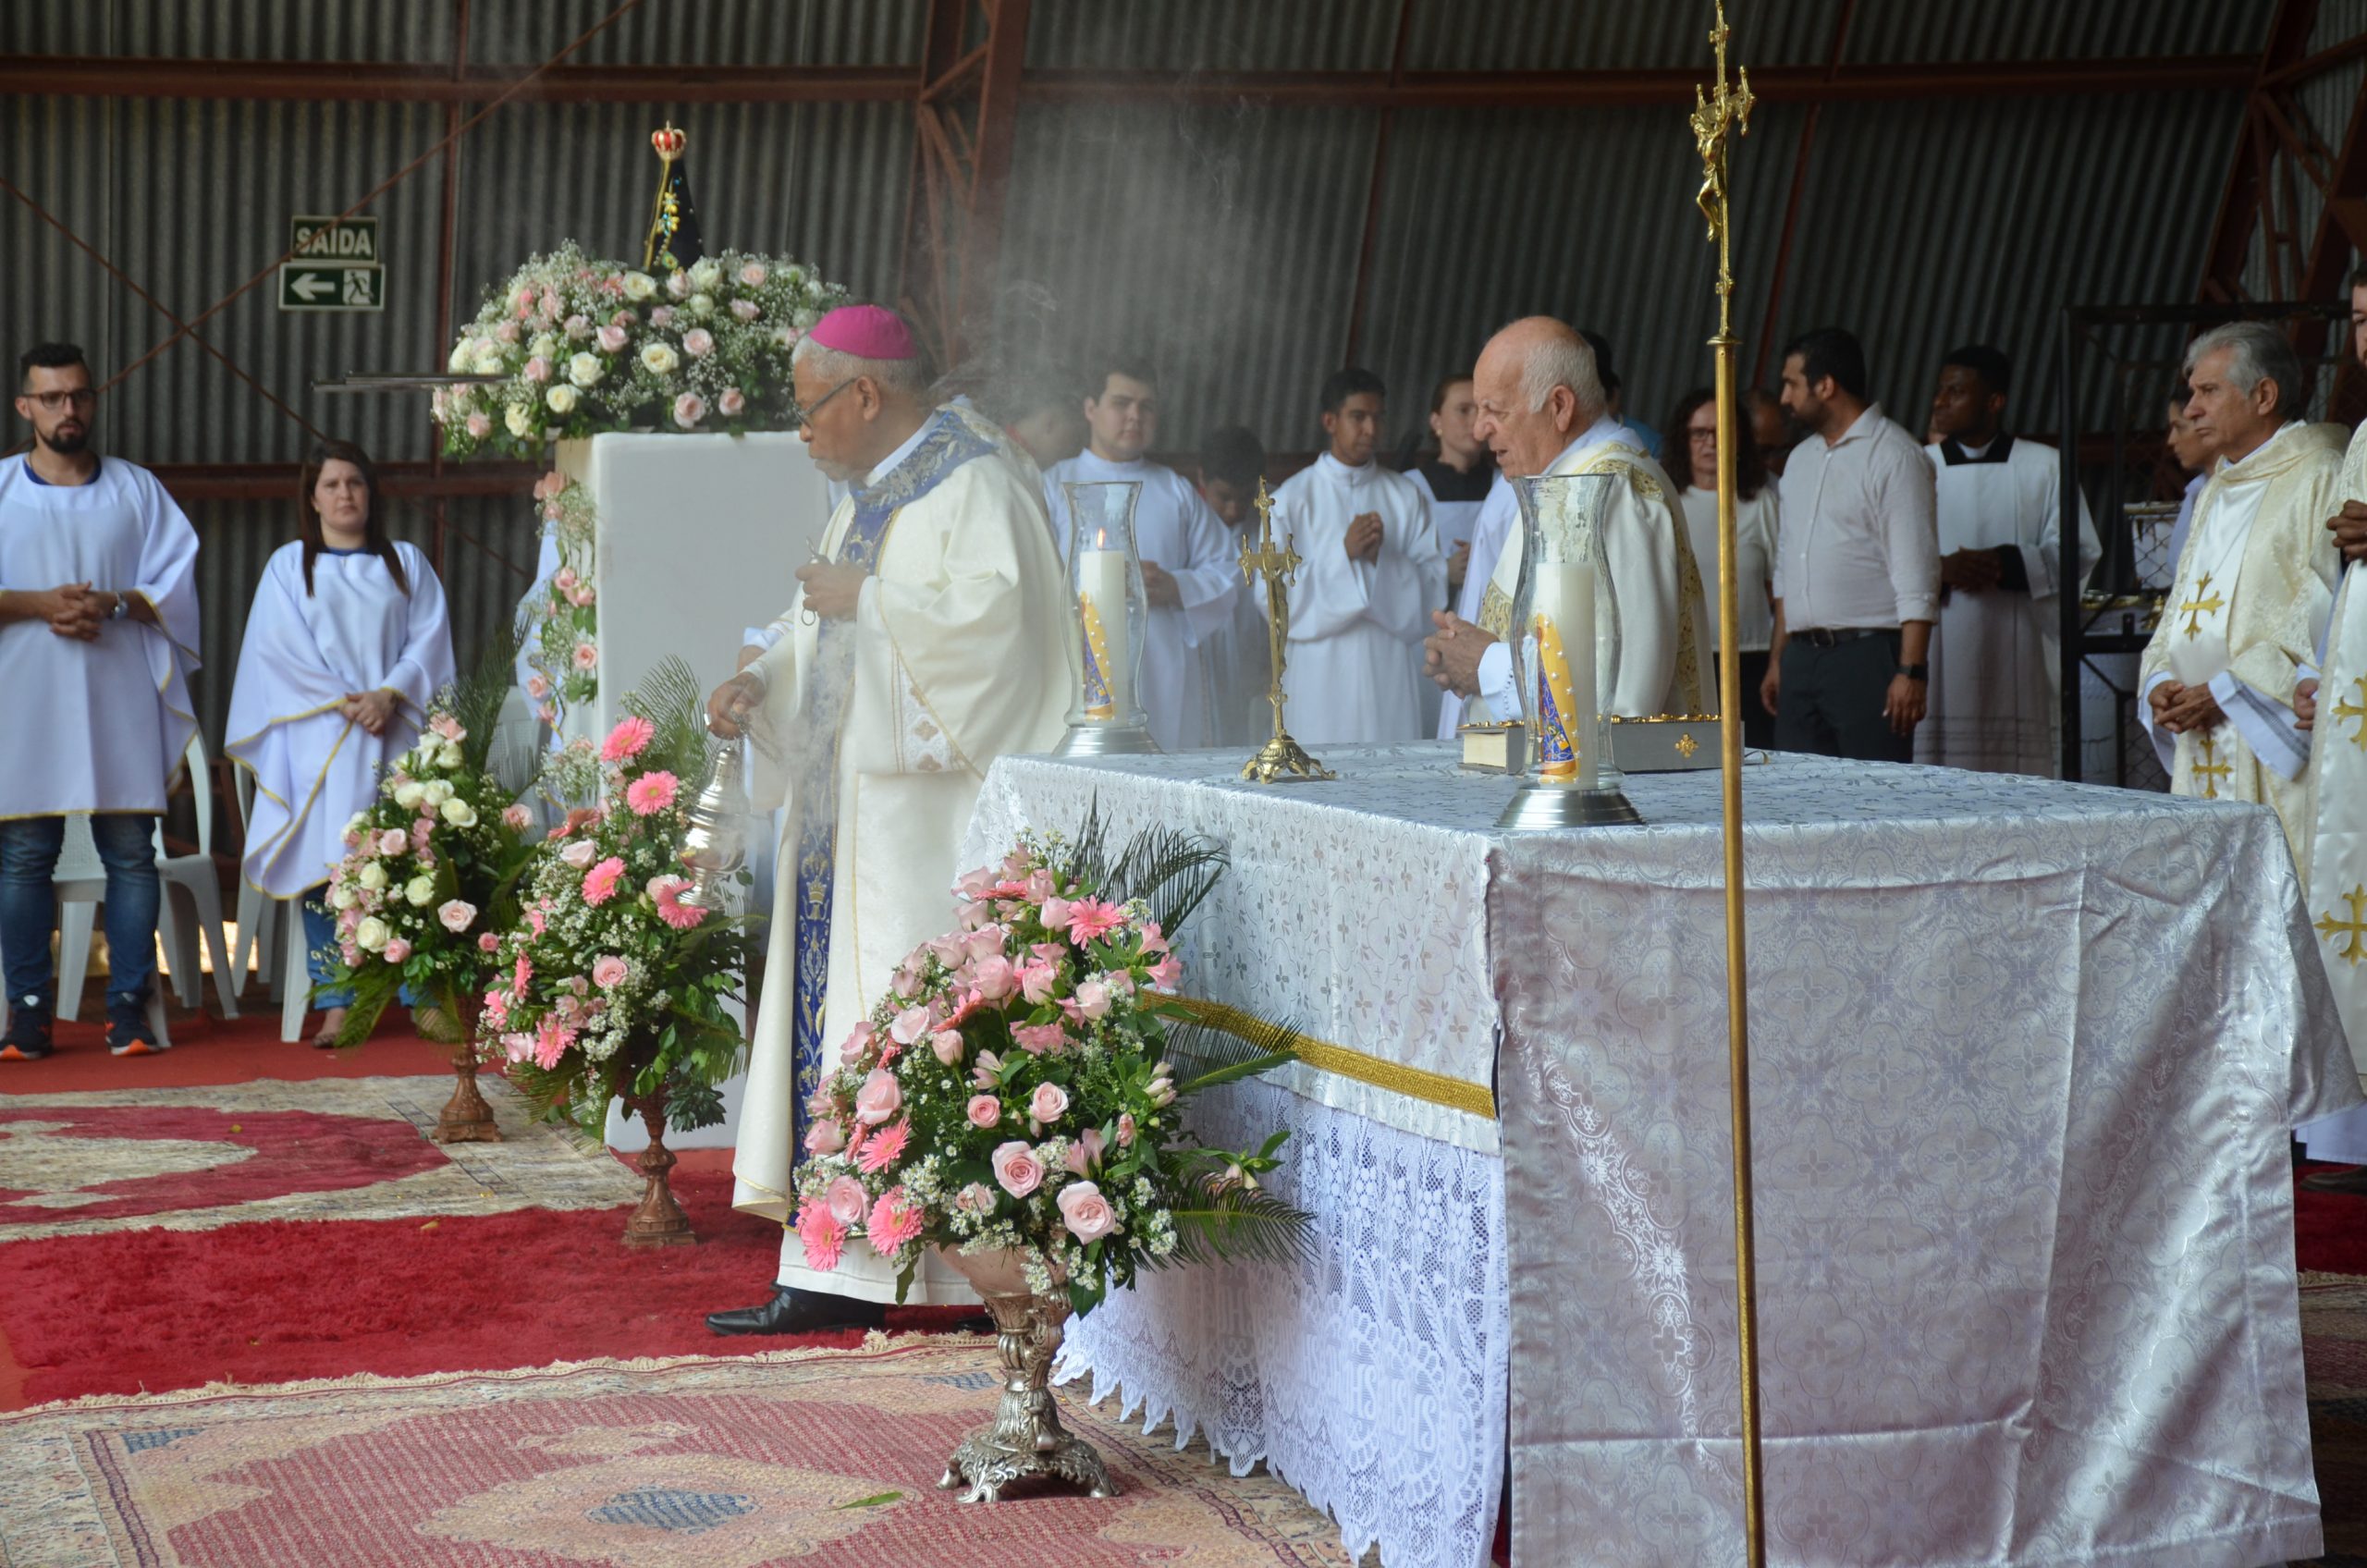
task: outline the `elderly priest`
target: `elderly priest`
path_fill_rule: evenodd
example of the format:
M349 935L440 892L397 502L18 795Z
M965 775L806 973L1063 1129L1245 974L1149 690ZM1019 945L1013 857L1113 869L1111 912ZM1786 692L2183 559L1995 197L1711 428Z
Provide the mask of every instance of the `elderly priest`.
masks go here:
M824 533L826 562L800 570L801 589L775 625L778 640L709 697L710 726L727 737L748 729L788 764L774 919L734 1168L734 1207L788 1224L795 1207L792 1170L807 1135L803 1108L828 1060L887 987L906 953L950 925L957 851L987 767L1003 753L1047 751L1061 738L1071 678L1061 574L1032 481L957 409L933 409L918 350L902 319L877 306L849 306L827 314L798 346L792 361L802 435L818 468L853 487ZM879 1323L898 1281L868 1247L852 1245L835 1271L812 1270L790 1230L773 1297L759 1306L709 1316L717 1333L780 1333ZM930 1260L913 1278L908 1301L940 1304L975 1300L963 1281Z
M1710 704L1701 578L1666 474L1608 411L1592 349L1581 335L1556 319L1535 317L1515 322L1491 338L1478 361L1475 382L1481 413L1478 424L1506 475L1611 475L1614 481L1600 518L1610 579L1621 614L1622 648L1613 711L1629 717L1702 713ZM1478 624L1441 612L1426 647L1426 668L1432 680L1453 693L1484 699L1487 715L1467 704L1468 719L1509 721L1522 713L1506 638L1524 551L1517 528L1508 537L1480 606Z

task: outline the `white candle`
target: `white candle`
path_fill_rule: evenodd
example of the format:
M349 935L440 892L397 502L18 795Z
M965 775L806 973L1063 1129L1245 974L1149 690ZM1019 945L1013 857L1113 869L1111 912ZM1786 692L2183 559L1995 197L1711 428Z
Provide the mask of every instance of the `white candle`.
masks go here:
M1090 606L1087 640L1113 704L1112 717L1122 722L1131 708L1130 627L1127 609L1128 556L1123 550L1094 548L1081 553L1076 578L1081 605ZM1098 622L1099 641L1093 640L1092 629Z
M1530 632L1536 643L1534 685L1524 696L1530 708L1540 779L1590 789L1599 782L1595 582L1592 565L1539 563L1535 566ZM1554 719L1547 723L1545 692L1550 691Z

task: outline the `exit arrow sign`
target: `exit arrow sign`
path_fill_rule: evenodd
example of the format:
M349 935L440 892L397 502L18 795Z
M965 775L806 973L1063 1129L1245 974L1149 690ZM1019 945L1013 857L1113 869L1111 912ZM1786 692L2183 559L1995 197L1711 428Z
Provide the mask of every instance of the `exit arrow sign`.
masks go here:
M382 312L384 308L384 269L381 265L326 263L292 263L283 265L280 272L279 310L293 312Z

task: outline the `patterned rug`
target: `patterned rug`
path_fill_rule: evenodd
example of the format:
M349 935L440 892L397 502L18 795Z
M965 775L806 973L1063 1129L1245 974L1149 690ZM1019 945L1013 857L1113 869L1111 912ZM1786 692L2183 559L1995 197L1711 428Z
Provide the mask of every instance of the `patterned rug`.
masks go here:
M2315 1562L2325 1568L2367 1568L2367 1276L2303 1273L2300 1293L2313 1451L2326 1537L2326 1555Z
M985 1341L876 1337L861 1350L649 1363L586 1363L533 1371L92 1399L0 1418L0 1560L16 1568L318 1568L322 1565L606 1564L615 1568L746 1568L826 1561L835 1568L1343 1568L1332 1525L1265 1475L1234 1479L1198 1446L1183 1452L1066 1401L1063 1416L1102 1451L1121 1494L1098 1501L1053 1490L965 1507L934 1486L955 1442L991 1415L996 1378Z
M553 1127L532 1121L519 1095L497 1077L481 1080L506 1142L439 1146L425 1137L452 1087L447 1075L281 1082L9 1096L0 1106L0 1242L97 1234L141 1228L199 1231L253 1220L428 1219L529 1209L570 1210L609 1207L637 1198L641 1183L602 1150L584 1150Z

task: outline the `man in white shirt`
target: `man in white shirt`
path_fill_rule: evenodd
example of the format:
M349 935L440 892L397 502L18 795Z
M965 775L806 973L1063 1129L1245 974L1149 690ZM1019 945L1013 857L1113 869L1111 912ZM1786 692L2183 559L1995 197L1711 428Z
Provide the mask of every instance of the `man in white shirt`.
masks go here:
M1089 435L1086 449L1046 471L1042 484L1057 545L1064 559L1072 546L1072 516L1065 487L1070 484L1135 483L1141 486L1134 516L1135 543L1149 607L1141 664L1139 698L1154 739L1163 752L1196 750L1219 743L1208 724L1208 643L1228 624L1242 579L1223 528L1194 485L1174 471L1143 456L1158 436L1157 374L1148 364L1110 359L1082 406Z
M1929 642L1938 608L1939 568L1933 472L1917 439L1867 400L1865 355L1853 334L1826 327L1805 335L1785 348L1782 385L1783 406L1807 435L1791 452L1780 483L1784 528L1776 561L1773 646L1760 697L1775 717L1778 749L1867 760L1912 761L1914 731L1927 705Z
M1421 644L1432 611L1445 601L1445 566L1424 491L1410 480L1378 464L1373 456L1384 410L1384 386L1371 372L1353 368L1335 373L1323 386L1321 423L1330 445L1314 465L1291 477L1275 493L1275 528L1287 534L1302 563L1290 592L1289 645L1283 677L1292 734L1307 745L1413 741L1421 731Z

